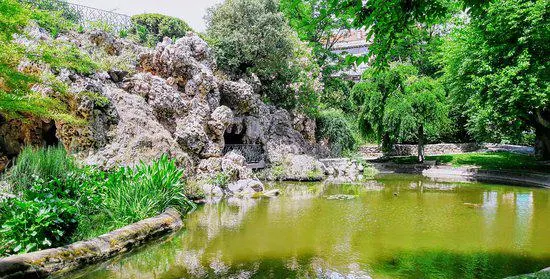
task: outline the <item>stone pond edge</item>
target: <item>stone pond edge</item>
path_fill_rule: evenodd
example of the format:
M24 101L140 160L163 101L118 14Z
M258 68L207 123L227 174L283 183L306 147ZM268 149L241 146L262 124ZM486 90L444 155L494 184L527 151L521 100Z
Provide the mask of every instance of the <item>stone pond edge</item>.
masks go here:
M42 278L57 274L68 272L92 264L100 262L117 255L128 251L146 242L178 230L183 226L181 215L178 211L172 208L168 208L162 213L154 217L148 218L126 226L92 239L77 242L61 247L48 249L19 255L15 255L0 259L0 278L6 279L21 278Z
M379 171L380 174L397 173L421 175L436 180L450 182L469 182L476 181L488 183L496 183L509 185L546 188L550 188L550 175L548 174L525 171L518 169L517 171L495 170L486 170L475 167L459 167L443 165L436 165L428 163L422 164L407 164L385 163L380 163L372 162L372 166Z

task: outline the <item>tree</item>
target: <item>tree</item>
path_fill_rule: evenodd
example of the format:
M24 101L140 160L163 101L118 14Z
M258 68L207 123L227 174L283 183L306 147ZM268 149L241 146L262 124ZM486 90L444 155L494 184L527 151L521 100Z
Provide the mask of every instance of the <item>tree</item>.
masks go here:
M142 43L146 43L153 46L158 42L162 41L164 37L175 38L179 38L185 36L188 31L193 31L186 22L178 18L173 17L160 14L139 14L131 17L131 21L137 27L130 32L136 33L139 41Z
M456 105L464 108L464 113L468 118L467 128L470 133L480 140L495 140L494 135L504 136L513 141L520 141L525 132L535 131L539 153L543 158L550 159L550 92L549 88L550 66L548 57L550 53L550 2L542 0L500 0L490 2L475 13L471 13L470 23L464 23L452 33L442 48L442 62L444 66L445 80Z
M210 9L206 17L207 25L207 35L214 52L219 68L233 78L246 78L254 74L258 77L262 85L261 93L266 100L288 109L304 106L315 107L317 97L312 95L323 87L316 82L310 82L318 79L315 67L311 60L310 51L302 44L279 11L277 0L229 0Z
M393 60L403 43L413 32L415 26L436 26L448 20L450 16L462 13L467 19L462 27L451 36L451 42L443 50L443 64L453 99L463 102L459 105L468 109L465 114L468 118L470 134L482 131L494 131L504 135L528 133L532 130L536 132L538 152L543 158L550 159L550 116L548 101L550 93L548 89L549 65L549 39L550 2L546 0L496 0L492 1L470 0L347 0L335 2L326 0L332 5L331 9L336 17L352 17L354 26L368 29L373 43L369 49L369 57L374 59L373 67L386 68L389 61ZM358 60L365 61L365 57Z
M309 43L318 64L322 67L324 76L328 77L342 67L344 63L334 63L337 62L343 62L340 56L331 51L337 41L340 40L351 27L351 23L348 17L334 17L337 0L282 0L280 3L280 8L288 20L291 27L297 32L300 39Z
M392 63L388 70L380 70L370 69L365 74L363 82L357 84L353 89L354 102L360 106L360 121L363 131L367 133L374 133L382 144L384 150L388 150L395 142L410 141L416 141L418 145L418 160L423 163L424 157L423 147L426 141L426 133L437 134L443 133L449 124L447 103L444 89L437 81L429 77L419 75L418 70L414 67L408 64Z

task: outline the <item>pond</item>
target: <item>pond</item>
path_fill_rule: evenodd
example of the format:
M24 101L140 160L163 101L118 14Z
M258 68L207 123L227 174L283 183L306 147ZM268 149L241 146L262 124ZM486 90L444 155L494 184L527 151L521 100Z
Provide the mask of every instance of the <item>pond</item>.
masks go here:
M282 195L276 198L243 200L231 199L203 206L187 217L185 229L167 238L105 263L90 267L68 277L75 278L499 278L537 271L550 265L550 190L475 183L441 183L410 175L386 175L374 180L352 185L330 185L322 183L279 183L270 186L282 190Z

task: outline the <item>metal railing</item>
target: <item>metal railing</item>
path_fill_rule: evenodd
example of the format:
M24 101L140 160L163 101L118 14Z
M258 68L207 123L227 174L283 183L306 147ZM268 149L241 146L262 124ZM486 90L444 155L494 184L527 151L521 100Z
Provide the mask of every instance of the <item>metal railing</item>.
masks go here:
M19 0L20 2L29 4L40 9L57 11L61 12L63 16L85 27L89 27L95 24L106 25L114 31L118 32L118 31L131 28L133 24L130 16L114 12L72 3L60 0Z
M232 151L235 151L244 156L247 163L256 163L261 162L264 158L263 146L259 144L226 144L223 150L223 154L226 154Z

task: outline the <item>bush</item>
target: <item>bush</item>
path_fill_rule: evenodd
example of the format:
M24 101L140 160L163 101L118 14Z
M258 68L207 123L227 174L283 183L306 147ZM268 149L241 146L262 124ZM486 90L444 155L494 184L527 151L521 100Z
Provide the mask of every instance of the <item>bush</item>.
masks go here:
M283 15L279 12L277 2L273 0L229 0L208 10L207 19L207 34L210 39L211 46L215 54L217 64L221 70L236 79L245 77L255 74L261 82L262 86L261 90L264 98L268 101L286 108L291 108L295 103L293 96L290 92L289 87L294 76L294 70L289 63L293 58L294 51L293 46L295 42L292 37L293 33L291 29L287 24Z
M71 8L68 3L64 1L54 0L24 0L21 2L28 2L37 9L42 10L48 13L54 12L59 14L59 16L73 23L79 22L81 18L79 12Z
M165 155L158 160L149 165L143 163L134 168L126 167L120 169L108 175L103 183L104 187L103 203L98 215L87 219L91 221L99 219L103 220L103 226L96 228L91 231L82 231L79 227L79 234L90 236L95 236L137 221L148 218L160 213L168 207L173 207L177 209L181 212L185 212L194 208L194 204L187 199L185 185L183 181L183 171L177 168L174 160L171 160Z
M193 31L186 22L178 18L168 16L160 14L142 14L138 15L131 16L131 21L137 27L132 32L137 35L138 42L144 43L150 46L154 46L158 42L162 41L164 37L168 37L174 39L185 36L188 31Z
M340 155L345 151L353 150L357 142L351 125L342 111L334 109L327 109L320 112L317 118L317 139L321 140L325 139L329 141L332 154L336 156Z
M327 107L333 108L340 109L346 112L352 112L354 108L350 100L351 93L351 89L353 86L353 81L344 80L344 79L336 77L329 77L325 78L324 85L324 89L320 97L322 105L323 104Z
M35 192L32 190L26 190L23 199L15 198L0 202L0 211L2 214L0 221L2 224L0 228L0 255L5 255L17 253L23 253L66 244L72 234L76 228L76 221L75 219L77 210L72 200L68 199L63 199L49 193Z

